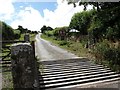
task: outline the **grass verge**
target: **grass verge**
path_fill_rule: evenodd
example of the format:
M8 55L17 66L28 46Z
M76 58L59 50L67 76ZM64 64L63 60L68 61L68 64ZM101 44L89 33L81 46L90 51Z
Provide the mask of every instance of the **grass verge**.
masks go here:
M3 73L2 74L2 90L13 90L13 87L12 76L11 72L5 72Z
M64 49L65 49L70 52L75 54L76 55L80 57L86 57L90 59L94 59L93 55L89 53L88 49L87 48L83 48L85 47L79 42L71 41L57 40L53 38L55 37L49 37L43 34L41 36L42 38L51 42L55 45L56 45Z

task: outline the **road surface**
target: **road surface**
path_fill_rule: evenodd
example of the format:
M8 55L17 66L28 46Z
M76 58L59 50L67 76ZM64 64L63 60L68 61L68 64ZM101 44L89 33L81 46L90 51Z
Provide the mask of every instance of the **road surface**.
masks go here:
M36 50L36 56L37 56L42 60L53 60L66 59L77 58L81 58L69 52L54 45L53 46L51 42L50 44L50 42L45 40L41 38L40 37L41 34L37 34L39 35L36 35L36 43L35 44L36 48L35 52Z
M36 55L40 60L41 61L48 61L52 60L50 61L57 60L62 60L69 59L82 58L80 57L79 57L69 52L54 45L48 41L45 40L41 38L40 37L41 34L37 34L36 36L35 49ZM100 83L89 84L81 86L78 85L77 88L117 88L119 87L120 90L120 80L119 82L117 81L113 81L111 82L106 82L108 83L104 82ZM61 70L60 73L61 71L62 73L62 69L60 69L61 68L62 68L64 67L60 67L58 68ZM95 73L96 72L98 72L100 71L96 69ZM57 81L58 80L53 80L53 82ZM106 71L104 68L103 70L106 72ZM52 74L56 72L51 73L50 71L51 75ZM50 70L50 68L46 69L49 70ZM84 67L87 69L90 69L88 68ZM89 73L93 73L95 72L91 72ZM101 72L103 75L105 74ZM51 78L55 78L53 77L51 76ZM67 76L62 76L65 77ZM74 77L77 78L79 77ZM51 81L46 81L49 82ZM77 73L79 73L78 71ZM64 72L63 74L65 74ZM60 78L62 78L61 76ZM70 79L72 79L71 77ZM109 89L111 90L113 89Z

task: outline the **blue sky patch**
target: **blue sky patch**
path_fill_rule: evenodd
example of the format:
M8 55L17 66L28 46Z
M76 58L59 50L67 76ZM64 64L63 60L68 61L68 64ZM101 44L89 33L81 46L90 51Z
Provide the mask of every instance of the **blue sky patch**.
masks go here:
M18 12L22 9L22 8L31 6L33 8L39 11L42 16L44 16L43 10L46 9L51 10L49 11L54 11L56 9L57 3L55 2L17 2L13 3L13 4L15 8L15 11Z

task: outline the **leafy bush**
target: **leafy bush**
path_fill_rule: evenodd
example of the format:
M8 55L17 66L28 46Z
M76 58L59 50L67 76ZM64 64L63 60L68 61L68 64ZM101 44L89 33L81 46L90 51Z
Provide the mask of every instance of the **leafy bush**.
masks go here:
M2 26L0 26L2 33L2 40L13 40L14 38L14 33L12 27L11 27L5 23L0 21L0 25Z
M118 26L117 25L115 26L112 28L113 27L108 27L107 29L106 38L109 40L116 41L114 40L119 40L120 38L120 31L118 30Z
M91 21L92 18L96 11L92 10L90 11L85 11L78 13L75 14L72 18L70 23L69 28L79 30L81 35L86 35L88 33L87 30L89 28Z
M71 44L71 42L69 41L63 41L59 42L60 47L61 46L65 46L65 44L68 48Z
M49 37L53 36L54 35L54 31L46 31L45 34Z
M67 45L67 41L63 41L59 42L59 45L62 46Z
M103 22L100 20L98 20L100 19L96 16L93 17L93 22L91 24L89 29L88 30L90 36L98 41L103 35L104 30L105 32Z
M68 27L62 27L58 28L55 28L55 29L51 31L47 31L44 33L48 36L53 36L55 40L60 39L60 40L63 39L64 40L66 36L68 31ZM62 33L61 34L61 32L62 32Z
M21 34L20 30L14 30L14 35L15 33L14 37L15 35L15 39L19 39Z
M120 71L120 48L119 47L117 48L111 48L108 41L103 41L103 42L96 44L95 49L93 51L96 57L96 62L99 63L106 64L107 65L112 69L118 71Z
M88 30L88 31L92 37L96 39L97 41L103 39L107 38L107 39L111 40L109 39L113 40L114 39L119 40L120 38L120 20L118 19L120 16L119 11L120 13L120 7L115 7L111 9L107 9L103 11L97 13L92 16L93 18L92 17L92 22Z

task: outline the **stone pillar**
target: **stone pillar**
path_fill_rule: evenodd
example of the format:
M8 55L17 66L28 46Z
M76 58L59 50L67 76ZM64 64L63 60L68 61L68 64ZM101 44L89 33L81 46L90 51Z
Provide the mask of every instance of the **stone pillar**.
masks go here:
M25 34L24 39L25 42L30 42L30 38L29 34Z
M12 67L13 83L14 89L18 89L18 88L22 90L24 88L34 89L38 89L39 88L39 84L38 75L36 72L36 68L37 69L35 65L36 61L36 59L35 59L32 46L28 43L19 43L21 44L16 44L12 45L11 50L11 57L12 61L11 59Z

